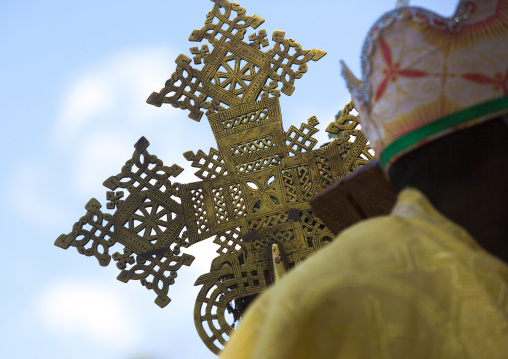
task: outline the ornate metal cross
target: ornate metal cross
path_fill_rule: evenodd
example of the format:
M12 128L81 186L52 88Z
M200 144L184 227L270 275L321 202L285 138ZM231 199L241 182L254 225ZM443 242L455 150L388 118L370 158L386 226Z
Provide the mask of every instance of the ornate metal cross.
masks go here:
M107 179L103 185L108 188L106 208L115 212L104 214L97 199L91 199L85 207L86 213L67 235L62 234L54 244L65 249L73 246L82 254L96 257L102 266L107 266L112 258L121 271L117 279L123 282L137 280L157 294L156 304L164 308L170 301L168 291L182 265L190 265L195 257L181 252L185 248L210 237L219 247L209 273L200 276L194 284L202 286L195 303L194 318L197 331L205 344L213 353L218 353L235 325L226 321L225 310L239 312L231 303L261 292L275 280L271 252L273 244L277 244L285 267L289 269L332 240L333 235L314 214L308 200L335 181L371 160L366 139L357 128L357 118L348 114L352 106L326 130L336 134L336 140L314 151L317 120L314 116L297 128L293 126L284 132L278 97L280 93L291 95L294 90L294 81L307 72L307 62L319 60L326 53L318 49L304 50L294 39L286 39L283 31L275 31L272 36L274 47L264 53L261 48L269 45L265 29L248 35L249 43L244 41L246 31L258 28L265 20L256 15L248 16L238 3L216 0L212 11L207 14L205 26L192 32L189 41L201 42L205 38L209 43L190 48L193 59L181 54L176 60L177 68L160 92L151 93L147 103L158 106L168 103L175 107L189 110L190 119L200 121L205 110L219 149L211 148L208 154L202 151L184 153L184 157L198 170L195 174L201 181L184 184L171 182L170 177L177 177L183 169L175 164L169 167L148 152L149 142L143 137L136 143L133 155L122 168L120 173ZM123 251L110 254L110 248L116 244L123 246ZM208 335L205 326L209 327L212 335Z

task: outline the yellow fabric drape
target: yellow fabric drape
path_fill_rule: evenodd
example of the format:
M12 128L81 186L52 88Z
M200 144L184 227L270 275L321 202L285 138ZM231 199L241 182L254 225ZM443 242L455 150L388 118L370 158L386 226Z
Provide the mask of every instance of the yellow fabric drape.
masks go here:
M366 220L345 231L331 244L302 263L266 292L251 306L219 358L224 359L345 358L349 359L364 358L508 358L508 266L482 249L467 232L441 215L419 191L407 188L401 193L391 215Z

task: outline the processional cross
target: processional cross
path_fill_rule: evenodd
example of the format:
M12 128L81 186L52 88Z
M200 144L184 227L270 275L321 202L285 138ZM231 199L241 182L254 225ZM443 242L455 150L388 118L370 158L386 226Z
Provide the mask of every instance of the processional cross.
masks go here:
M93 197L85 206L86 214L75 223L69 235L62 234L54 244L64 249L74 247L83 255L96 257L101 266L108 266L112 257L121 271L117 279L123 282L136 280L157 294L156 304L164 308L170 301L168 291L182 265L189 266L195 257L182 252L186 248L210 237L219 247L209 273L200 276L194 284L202 286L195 303L194 316L195 325L202 340L211 351L217 354L233 330L234 324L226 320L225 311L239 311L232 304L264 291L275 279L272 245L280 252L279 262L289 269L332 240L333 234L311 210L309 199L348 173L372 160L364 135L357 128L359 119L348 113L353 107L349 104L339 119L326 129L338 137L328 145L314 150L317 120L314 116L298 128L291 126L287 132L283 130L279 94L292 95L295 81L307 73L307 61L318 61L326 53L317 49L305 50L293 39L286 39L284 31L273 31L274 48L264 52L260 49L269 45L265 29L248 34L248 44L245 39L246 31L258 28L265 20L256 15L247 16L240 4L223 0L215 0L213 10L208 13L203 28L192 32L189 41L201 42L205 38L209 43L190 49L193 59L181 54L176 59L177 68L161 90L150 95L147 102L156 106L168 103L175 107L188 110L190 119L200 121L204 109L217 143L217 149L211 148L208 154L202 151L184 153L184 157L198 170L195 174L201 181L184 184L170 181L170 177L177 177L183 170L179 165L165 166L161 160L148 152L149 142L143 137L136 143L133 155L122 168L120 173L107 179L103 185L108 188L106 208L115 212L109 213L102 212L100 203ZM113 252L113 247L123 247L121 252ZM202 68L191 67L191 61Z

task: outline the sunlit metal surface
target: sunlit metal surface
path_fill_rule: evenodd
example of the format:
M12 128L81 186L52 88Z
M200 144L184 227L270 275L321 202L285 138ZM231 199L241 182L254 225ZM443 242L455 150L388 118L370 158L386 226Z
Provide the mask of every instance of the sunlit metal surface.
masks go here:
M247 16L240 4L216 0L212 11L207 14L204 28L193 31L188 40L209 43L190 48L192 59L182 54L176 59L177 69L160 91L151 94L146 102L158 106L167 103L190 112L189 117L199 122L205 112L218 146L208 151L187 152L183 155L197 170L198 182L184 184L173 181L183 170L177 165L165 166L161 160L148 152L149 142L143 137L136 143L133 155L122 168L120 173L107 179L103 184L108 188L106 208L114 212L104 213L97 199L91 199L85 207L87 212L73 227L71 232L58 238L55 245L65 249L73 247L86 256L95 256L102 266L108 265L112 257L120 271L119 281L139 280L142 285L156 293L155 303L162 308L169 303L168 291L181 267L191 265L194 257L183 252L185 248L210 237L219 247L209 273L200 276L194 284L202 286L196 301L194 315L196 328L205 345L214 353L218 353L233 330L234 324L226 320L226 310L236 310L230 304L235 300L262 292L273 282L277 273L283 273L332 240L333 235L314 214L309 203L310 198L340 178L371 160L366 139L358 129L358 119L350 113L353 104L348 104L340 117L326 129L338 138L326 146L315 150L318 120L313 116L299 128L292 126L284 132L278 97L282 94L291 95L294 90L294 81L307 72L307 61L318 61L326 53L318 49L304 50L294 39L286 39L282 30L272 34L273 47L264 53L261 48L269 46L266 30L252 31L265 21L257 15ZM272 244L277 244L278 255L272 256ZM284 268L274 268L275 258ZM175 135L192 137L192 133Z

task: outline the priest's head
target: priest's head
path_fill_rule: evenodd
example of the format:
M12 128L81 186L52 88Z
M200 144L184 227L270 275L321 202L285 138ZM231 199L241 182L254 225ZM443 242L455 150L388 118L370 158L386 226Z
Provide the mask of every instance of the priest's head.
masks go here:
M495 237L508 238L508 0L489 0L481 1L461 0L453 17L445 18L421 8L403 7L385 14L372 27L362 49L362 77L359 81L343 63L343 73L359 113L363 131L371 143L381 167L397 191L409 186L421 190L441 212L465 228L488 249L497 253Z

